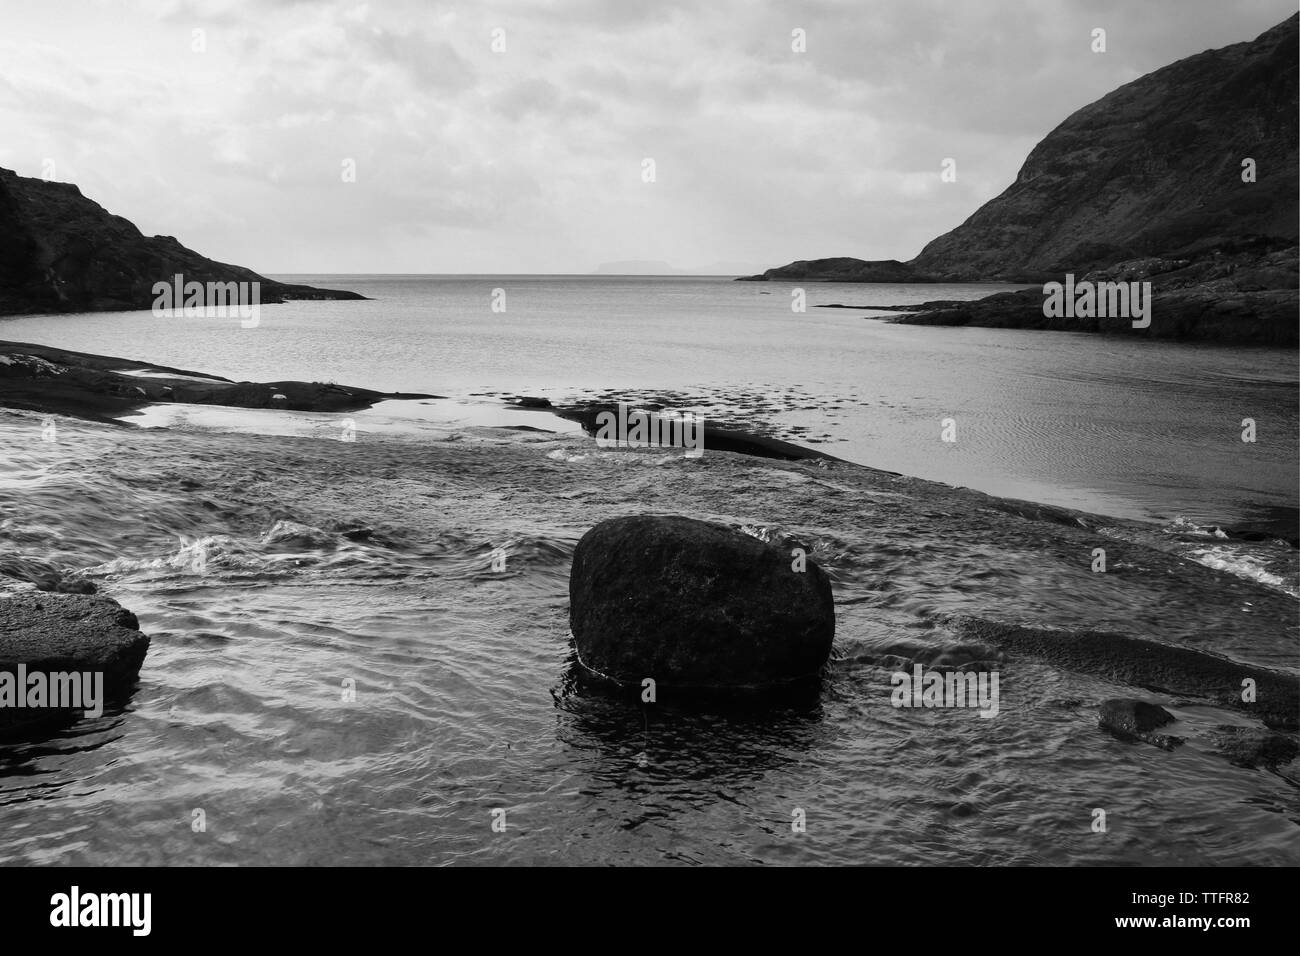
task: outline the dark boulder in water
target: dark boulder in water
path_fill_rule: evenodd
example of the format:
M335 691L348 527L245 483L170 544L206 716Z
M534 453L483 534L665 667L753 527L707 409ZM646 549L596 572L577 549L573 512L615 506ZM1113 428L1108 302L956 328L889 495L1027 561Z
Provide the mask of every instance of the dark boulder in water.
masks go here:
M106 697L120 697L132 691L151 639L139 631L136 617L111 599L100 595L61 594L38 591L29 585L0 585L0 674L16 675L6 679L6 683L15 683L18 675L68 673L72 672L102 674L102 688ZM59 716L57 708L40 711L16 706L5 698L0 710L0 731L12 732L17 725L38 722Z
M792 554L725 526L683 517L641 516L610 519L592 528L576 546L570 578L570 622L581 664L605 678L640 687L647 677L658 687L714 691L770 689L816 676L828 658L834 636L835 614L830 582L824 571L796 549Z
M151 640L140 632L136 616L107 596L42 592L30 586L6 586L0 589L0 670L11 671L19 663L25 664L29 671L37 668L91 670L102 671L109 688L128 689L133 685Z
M1134 734L1150 732L1174 721L1174 716L1160 706L1137 700L1125 698L1117 698L1104 701L1100 708L1100 720L1104 725L1121 732Z
M1121 736L1145 741L1166 749L1172 749L1183 741L1178 738L1156 733L1157 729L1175 721L1175 717L1160 706L1129 698L1119 698L1104 700L1099 709L1099 722L1101 726Z

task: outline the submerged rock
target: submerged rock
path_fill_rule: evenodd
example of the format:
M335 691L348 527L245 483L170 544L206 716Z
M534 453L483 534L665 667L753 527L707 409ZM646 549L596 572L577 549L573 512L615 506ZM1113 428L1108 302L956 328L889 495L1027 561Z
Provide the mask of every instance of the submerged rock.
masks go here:
M961 640L986 644L1015 655L1024 655L1070 670L1110 681L1169 694L1203 698L1249 714L1270 728L1294 731L1300 727L1300 684L1294 675L1242 663L1214 654L1117 633L1087 630L1067 630L1027 627L957 614L947 621ZM1257 691L1251 699L1243 700L1243 688L1248 678Z
M701 419L702 447L705 451L726 451L762 457L793 461L806 460L838 462L842 460L828 454L774 438L736 429L722 428ZM553 410L558 417L579 423L588 434L596 435L599 429L602 413L608 413L618 420L620 416L620 405L607 402L593 402L555 408ZM663 407L652 404L645 407L651 409Z
M91 673L103 675L102 689L106 697L120 697L133 689L151 640L139 631L136 616L105 596L42 592L29 585L4 585L0 587L0 674L15 675L4 682L11 685L18 674ZM0 731L12 732L17 725L43 721L61 715L58 709L16 707L6 698L0 698Z
M1170 751L1183 742L1181 738L1155 733L1157 729L1175 721L1175 717L1160 706L1129 698L1103 700L1099 710L1099 722L1101 726L1119 735L1148 742Z
M828 659L834 635L835 617L830 580L817 564L724 526L683 517L639 516L610 519L592 528L576 546L570 578L570 620L580 662L591 671L618 682L638 686L648 677L658 686L710 690L766 689L815 676Z
M1214 748L1234 764L1250 768L1261 767L1272 769L1291 762L1300 756L1300 746L1294 737L1258 728L1221 725L1211 732L1209 737Z
M69 576L65 571L48 561L11 552L7 554L0 554L0 575L33 584L39 591L88 594L95 594L96 588L93 582L85 578ZM0 588L0 595L5 592Z

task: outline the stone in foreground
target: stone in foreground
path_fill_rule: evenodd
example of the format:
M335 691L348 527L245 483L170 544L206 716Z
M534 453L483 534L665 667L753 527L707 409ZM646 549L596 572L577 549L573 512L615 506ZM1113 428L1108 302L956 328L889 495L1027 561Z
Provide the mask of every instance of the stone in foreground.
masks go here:
M0 671L17 675L21 664L27 673L103 673L103 693L110 699L123 696L133 688L151 640L139 631L136 617L110 598L94 595L41 592L28 585L4 585L0 587ZM43 714L30 708L0 707L0 731L56 715L52 712Z
M718 691L770 689L816 676L830 655L836 617L829 578L817 564L725 526L682 517L638 516L605 520L586 533L575 550L570 579L570 621L580 662L589 670L620 683L639 687L646 677L663 687Z

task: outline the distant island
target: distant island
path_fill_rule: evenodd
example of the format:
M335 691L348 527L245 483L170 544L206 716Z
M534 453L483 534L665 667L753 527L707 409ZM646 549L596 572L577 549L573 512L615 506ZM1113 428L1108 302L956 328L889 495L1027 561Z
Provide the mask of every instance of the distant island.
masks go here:
M910 262L831 258L793 262L741 281L924 282L1061 282L1066 274L1094 281L1151 281L1157 320L1141 334L1295 346L1300 298L1298 114L1297 75L1300 15L1295 15L1253 40L1190 56L1125 85L1069 116L1033 149L1010 188L978 209L964 224L932 241ZM1131 327L1126 319L1045 318L1041 290L1034 289L963 303L937 302L896 320L904 323L1108 331Z
M718 262L695 268L678 268L665 261L659 260L623 260L601 263L593 273L597 275L620 276L738 276L750 272L754 267L752 263Z
M168 236L145 237L132 223L85 197L75 185L19 176L15 171L0 168L0 315L150 309L155 299L153 287L156 282L172 282L175 274L200 283L259 282L261 304L300 299L365 299L361 294L276 282L245 268L209 260Z
M800 260L756 275L741 277L736 281L763 281L780 280L826 282L887 283L912 283L941 281L918 270L910 263L904 263L897 260L863 260L850 257L835 257L813 260Z

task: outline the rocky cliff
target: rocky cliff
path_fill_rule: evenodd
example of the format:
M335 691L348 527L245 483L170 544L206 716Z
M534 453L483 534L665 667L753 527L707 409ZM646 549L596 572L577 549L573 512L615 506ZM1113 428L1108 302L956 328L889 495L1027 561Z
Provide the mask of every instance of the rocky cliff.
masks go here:
M1071 115L1037 145L1007 190L980 208L961 226L929 243L909 265L938 279L1042 281L1142 257L1184 258L1231 241L1257 237L1297 240L1298 109L1297 72L1299 16L1294 16L1254 40L1191 56L1133 81ZM1254 160L1254 182L1243 181L1243 160Z
M957 228L927 244L918 257L905 264L843 258L796 262L751 278L799 281L999 281L1037 283L1062 280L1067 272L1081 279L1152 282L1154 319L1145 336L1296 345L1300 276L1297 205L1300 200L1300 98L1297 94L1300 15L1296 15L1253 40L1191 56L1131 82L1068 117L1032 151L1012 185ZM1128 318L1045 317L1041 287L964 303L932 303L929 309L911 307L902 322L932 325L970 325L1108 332L1131 329Z
M359 294L275 282L242 267L212 261L187 248L170 236L145 237L134 225L83 196L75 185L23 177L0 167L0 314L148 309L154 303L153 283L172 280L177 273L194 282L260 282L260 302L273 303L293 299L363 299Z

